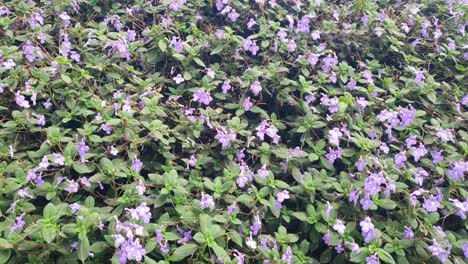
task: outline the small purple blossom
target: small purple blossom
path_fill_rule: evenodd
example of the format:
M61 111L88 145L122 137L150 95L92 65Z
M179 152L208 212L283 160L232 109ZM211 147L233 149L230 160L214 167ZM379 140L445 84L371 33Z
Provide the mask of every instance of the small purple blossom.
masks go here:
M193 101L202 103L205 105L209 105L212 100L213 100L208 91L205 90L201 88L195 93L194 93L193 97Z
M204 209L208 207L214 207L215 205L215 203L212 196L203 192L201 193L200 208L203 209Z
M370 217L364 217L366 218L362 221L360 223L361 228L362 232L362 236L363 236L366 243L370 243L373 240L377 238L377 234L375 232L374 226L371 221Z

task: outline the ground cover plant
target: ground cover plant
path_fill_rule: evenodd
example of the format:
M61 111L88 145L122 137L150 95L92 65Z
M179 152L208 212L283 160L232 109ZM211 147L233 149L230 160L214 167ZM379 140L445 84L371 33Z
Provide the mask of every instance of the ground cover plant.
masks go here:
M443 263L466 263L468 256L467 209L467 117L468 101L466 77L468 55L466 31L468 6L465 0L380 1L268 0L121 0L52 0L42 1L6 0L0 3L0 263Z

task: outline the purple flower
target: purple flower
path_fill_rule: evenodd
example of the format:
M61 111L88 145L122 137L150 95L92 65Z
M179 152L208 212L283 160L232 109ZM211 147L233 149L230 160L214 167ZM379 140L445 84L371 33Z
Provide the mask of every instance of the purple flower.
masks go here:
M262 90L262 88L259 81L257 80L258 81L254 81L250 87L250 89L256 97Z
M110 47L112 48L109 51L108 56L110 56L114 54L118 51L121 55L121 56L126 58L127 62L128 61L132 58L130 58L130 53L128 47L127 41L125 39L121 38L122 39L116 40L118 41L110 40L107 41L105 47L104 45L104 49Z
M59 165L63 166L65 161L64 157L61 154L57 153L52 154L54 155L54 162L58 165Z
M359 172L363 171L366 166L367 166L367 164L363 159L361 155L359 159L359 160L354 163L356 164L354 164Z
M450 200L457 209L457 215L464 220L467 218L466 215L466 214L468 211L468 200L466 200L463 202L461 202L457 199L451 199L450 197L449 202Z
M182 52L184 49L181 39L180 41L178 38L179 37L173 36L169 45L169 47L174 47L175 51L178 53Z
M453 181L464 180L464 174L468 172L468 162L462 161L457 161L452 164L450 169L448 171L449 176L451 177Z
M229 12L228 17L232 22L236 22L240 15L237 13L235 9L231 9L231 12Z
M132 42L135 41L136 35L136 31L128 29L127 32L127 37L128 41Z
M369 210L373 205L374 207L374 203L371 199L369 193L365 193L364 197L360 200L360 202L363 208L363 210Z
M111 134L113 130L113 126L110 124L103 124L100 126L100 130L102 130L106 132L106 134L110 135Z
M143 164L136 156L133 160L133 162L131 168L133 169L138 173L140 172L143 166Z
M69 207L72 213L74 214L80 210L81 206L77 203L72 203L74 204L70 204Z
M150 210L152 210L147 206L146 202L142 202L140 205L135 208L130 208L132 209L126 208L124 209L129 212L131 218L136 220L140 220L144 222L145 223L149 223L151 218L151 214Z
M363 236L366 243L370 243L373 240L377 238L377 236L375 232L374 226L371 221L370 217L365 217L365 219L364 220L360 222L360 224L362 232L362 236Z
M65 188L66 191L70 193L74 193L78 192L79 185L78 184L78 183L73 180L67 180L68 184L67 188Z
M176 77L173 78L173 80L177 83L175 84L179 84L185 81L185 80L182 76L181 74L177 74Z
M404 239L408 239L410 240L414 239L414 233L410 227L405 226L405 230L404 230L402 238Z
M285 253L282 255L281 260L287 263L287 264L291 264L294 256L292 253L291 247L289 246L288 246Z
M450 129L438 129L436 135L441 141L445 142L452 141L452 142L454 141L454 137Z
M298 22L297 25L296 32L301 33L306 33L310 32L310 26L309 28L310 21L310 17L308 15L304 15Z
M253 106L253 103L250 99L250 97L247 97L245 101L243 102L243 106L245 111L249 111L252 106Z
M294 52L296 50L297 46L297 45L294 39L290 39L287 44L286 46L289 52Z
M357 81L353 79L351 79L348 83L347 85L348 89L352 91L356 89Z
M50 165L49 161L47 157L48 156L44 156L41 160L41 162L39 164L39 168L42 168L47 169Z
M212 196L203 192L201 193L200 208L203 209L204 209L208 207L214 207L215 205L214 201Z
M366 257L366 264L380 264L380 261L378 257L377 258L377 253L375 253L375 254L368 257Z
M255 41L252 36L250 36L243 40L242 45L242 46L245 51L250 51L252 55L254 55L255 56L259 50L259 47L257 46Z
M335 208L327 201L327 204L325 212L325 220L327 221L329 220L331 211Z
M127 263L128 260L135 260L139 262L142 261L143 257L146 253L146 251L142 245L140 243L138 238L137 237L134 241L132 238L127 239L129 240L124 240L120 246L120 250L115 253L118 257L121 264Z
M141 195L143 195L146 190L146 187L142 180L139 180L139 181L135 188L136 189L138 194Z
M222 149L226 149L230 144L232 142L236 140L236 133L231 129L229 129L229 133L224 127L219 128L221 129L217 129L217 134L215 137L221 144L222 145Z
M326 155L327 160L332 164L336 161L334 160L341 158L342 150L340 147L337 147L337 149L333 149L329 147L329 151Z
M356 190L351 191L349 195L349 201L354 203L354 205L355 207L359 198L359 190L356 189Z
M247 24L247 28L250 29L257 24L255 20L252 18L250 18Z
M251 229L252 233L254 236L258 235L262 227L262 224L259 216L257 212L255 216L254 215L254 220L252 225L250 227L250 231Z
M326 245L329 245L331 241L331 237L329 233L328 233L324 235L322 239Z
M194 93L193 97L193 101L197 102L197 101L206 105L209 105L212 100L213 100L209 93L202 88L195 93Z
M24 108L29 108L30 106L29 102L27 101L23 95L22 96L18 90L15 94L15 100L17 105Z
M263 179L263 180L267 178L269 174L269 172L266 167L266 165L262 165L262 167L261 168L257 170L257 175L258 173L259 178Z
M340 130L340 129L336 127L334 128L328 132L329 140L330 144L335 146L339 146L339 140L343 135Z
M287 190L283 190L283 191L277 193L277 198L275 204L275 208L278 209L282 208L282 202L285 200L290 198L289 193Z
M465 259L466 258L468 258L468 242L466 242L461 246L462 251L463 251Z
M434 239L433 241L433 245L432 245L428 247L432 254L432 256L434 256L438 258L442 263L445 263L447 261L450 254L451 247L450 243L447 249L446 249Z
M333 227L334 230L337 231L338 234L343 235L344 235L345 229L346 228L343 221L339 219L336 219L334 224Z
M280 137L281 136L277 135L278 129L273 125L268 124L268 121L265 119L263 119L261 123L256 127L257 133L257 135L262 142L264 139L264 135L266 134L271 138L273 143L276 144L278 144Z
M25 220L24 222L23 218L25 214L26 213L22 213L21 215L16 217L15 220L15 222L11 225L10 229L10 234L15 231L17 231L22 230L25 224Z
M423 84L423 80L425 79L424 73L426 72L424 71L417 71L416 74L416 76L414 80L418 85L422 85Z
M59 18L60 18L63 25L66 26L70 25L70 16L67 16L69 15L65 12L63 12L59 14Z
M406 156L406 151L403 151L399 152L399 153L395 155L395 164L397 168L399 168L403 167L407 159Z
M231 89L230 80L226 80L223 82L222 89L223 93L225 94Z
M420 160L421 157L425 156L428 152L423 144L420 144L420 146L416 148L416 147L411 148L413 157L416 162Z
M120 17L117 15L111 15L113 16L106 17L104 20L107 26L110 23L112 23L114 27L117 31L119 31L123 28L123 24L120 21Z
M357 108L358 107L362 112L363 112L368 105L369 103L365 98L361 97L359 97L359 99L358 97L355 103Z
M435 196L431 194L428 199L424 198L424 202L422 206L427 212L436 212L440 206L441 204L442 197L442 193L439 190L439 193L440 195Z

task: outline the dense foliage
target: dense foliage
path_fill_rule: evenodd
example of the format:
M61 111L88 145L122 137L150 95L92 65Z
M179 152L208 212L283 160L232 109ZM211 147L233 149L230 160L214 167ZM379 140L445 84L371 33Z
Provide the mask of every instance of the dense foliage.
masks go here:
M44 0L40 1L6 0L0 6L0 263L288 263L466 263L468 252L467 128L468 90L466 84L468 50L466 33L468 5L466 0L380 1L270 0L147 0Z

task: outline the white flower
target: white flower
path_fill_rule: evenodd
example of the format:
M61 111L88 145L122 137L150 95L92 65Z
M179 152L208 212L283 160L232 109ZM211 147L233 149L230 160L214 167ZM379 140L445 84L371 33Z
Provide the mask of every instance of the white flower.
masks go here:
M247 246L248 246L252 249L256 249L257 245L257 243L253 240L252 235L250 232L250 236L249 238L246 242Z

